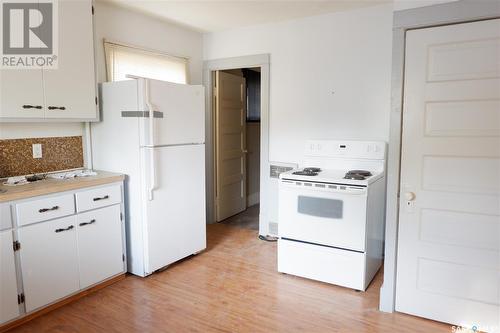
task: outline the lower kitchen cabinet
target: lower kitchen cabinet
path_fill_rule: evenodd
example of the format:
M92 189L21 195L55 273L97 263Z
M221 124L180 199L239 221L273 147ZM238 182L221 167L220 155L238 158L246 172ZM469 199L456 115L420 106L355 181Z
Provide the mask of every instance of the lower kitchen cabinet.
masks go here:
M60 299L79 290L78 250L77 245L77 216L67 217L31 225L19 229L18 234L21 245L20 258L25 299L26 311L31 311Z
M80 274L80 288L85 288L104 280L109 277L123 272L124 268L124 263L121 227L121 205L116 205L83 213L77 214L77 227L78 259Z
M14 255L12 229L0 232L0 324L8 321L20 315L19 310L15 262Z
M13 201L0 203L0 333L6 327L13 324L49 306L122 274L126 273L124 225L123 218L123 183L119 181L74 190L57 192Z

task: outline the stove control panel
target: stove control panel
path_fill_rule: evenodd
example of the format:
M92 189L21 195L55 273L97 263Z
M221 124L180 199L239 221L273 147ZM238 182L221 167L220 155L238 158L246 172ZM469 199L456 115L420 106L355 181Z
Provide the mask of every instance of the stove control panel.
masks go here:
M386 143L381 141L346 141L324 140L308 140L305 149L305 156L317 157L340 158L364 159L379 160L384 160L386 155Z
M319 190L331 192L338 192L356 194L364 194L368 192L366 186L358 186L335 184L321 183L300 181L288 179L282 179L281 184L285 186L296 187L302 187L313 190Z

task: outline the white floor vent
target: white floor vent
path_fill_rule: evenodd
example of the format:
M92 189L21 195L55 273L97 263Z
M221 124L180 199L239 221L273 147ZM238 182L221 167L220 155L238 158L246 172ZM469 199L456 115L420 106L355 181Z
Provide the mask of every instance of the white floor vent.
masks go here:
M278 223L270 222L269 225L269 235L276 236L278 236Z

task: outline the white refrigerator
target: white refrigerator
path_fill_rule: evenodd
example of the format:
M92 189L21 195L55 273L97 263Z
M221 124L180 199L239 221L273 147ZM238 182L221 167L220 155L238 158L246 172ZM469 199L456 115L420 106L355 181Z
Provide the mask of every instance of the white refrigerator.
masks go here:
M139 78L125 81L104 83L100 86L101 122L91 124L92 165L94 169L118 172L126 174L125 189L127 245L127 260L129 272L141 276L146 276L181 259L206 249L205 172L205 102L203 85L186 85Z

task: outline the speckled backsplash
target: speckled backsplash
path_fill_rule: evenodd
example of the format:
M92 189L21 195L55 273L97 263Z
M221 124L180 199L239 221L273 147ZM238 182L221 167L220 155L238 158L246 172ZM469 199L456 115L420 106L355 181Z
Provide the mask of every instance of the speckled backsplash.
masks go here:
M42 173L83 167L84 163L83 156L82 136L74 136L72 137L60 137L0 140L0 178L23 175L38 173ZM42 158L33 158L33 144L42 144Z

